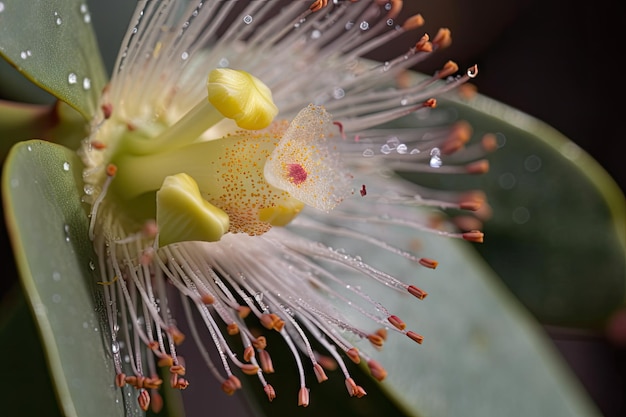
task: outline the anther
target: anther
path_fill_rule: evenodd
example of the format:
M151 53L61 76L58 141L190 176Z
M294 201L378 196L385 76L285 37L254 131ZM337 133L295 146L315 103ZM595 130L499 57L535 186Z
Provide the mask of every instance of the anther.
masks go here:
M172 357L168 355L160 358L157 363L159 367L169 367L173 366L174 362ZM158 342L157 344L157 349L158 347Z
M359 386L357 386L355 395L357 398L361 398L365 396L367 394L363 387Z
M143 384L144 388L153 389L158 389L162 384L163 380L157 377L148 377L144 379Z
M372 359L367 362L367 363L371 373L372 377L374 377L377 381L381 382L385 379L387 375L387 371L376 361Z
M243 371L242 372L248 375L255 375L258 373L259 369L260 368L256 365L252 364L244 364L239 368Z
M360 190L360 195L363 197L367 195L366 185L364 184L363 184Z
M432 98L428 99L422 103L422 106L426 108L434 108L437 106L437 102L436 99Z
M346 378L345 383L345 385L347 389L350 396L355 396L357 393L357 386L353 379L351 378Z
M375 331L375 334L382 338L383 341L386 341L388 336L387 331L385 328L380 328Z
M328 380L328 378L320 364L316 363L313 367L318 383L324 382L324 381Z
M113 105L110 103L104 103L106 104L102 104L101 109L103 113L105 119L109 119L111 117L113 109Z
M427 268L432 269L436 269L438 265L438 261L428 258L420 258L418 262L419 262L419 264Z
M184 390L189 386L189 382L184 378L178 378L177 383L177 384L173 387L180 390Z
M471 242L478 243L483 243L484 237L484 233L481 232L477 230L473 230L473 231L463 233L462 235L463 239Z
M169 368L169 370L170 372L181 376L185 375L185 373L186 371L184 366L180 365L174 365Z
M404 330L406 327L406 323L397 316L393 315L392 315L388 317L388 321L395 327L400 330Z
M496 150L498 146L497 140L495 135L493 134L485 134L482 139L481 142L482 148L487 152L492 152Z
M304 387L301 387L298 394L298 406L307 407L309 404L309 392L308 388Z
M157 414L160 413L163 408L163 399L162 397L157 390L151 390L150 396L151 398L150 407L153 413Z
M150 395L147 390L143 389L142 388L139 392L138 399L138 403L140 407L143 411L147 411L149 407L150 403Z
M446 48L452 43L451 32L448 28L440 28L438 32L433 41L433 44L439 47L440 48Z
M262 369L264 373L269 374L274 373L275 369L274 371L272 360L271 357L267 351L263 349L258 351L259 357L259 361L261 365L261 369Z
M185 337L183 333L175 327L174 328L173 326L168 329L168 333L176 345L179 345L184 341Z
M360 359L361 359L359 354L358 349L353 347L354 348L351 348L346 351L346 355L350 358L353 363L358 364L360 363Z
M419 299L422 300L427 296L427 293L416 286L410 285L407 288L407 290L410 294Z
M316 12L327 6L328 2L328 0L315 0L311 5L309 8L311 12Z
M97 150L102 150L106 148L106 145L102 142L95 140L90 142L91 147L92 147Z
M267 342L265 337L263 336L258 336L254 341L253 339L252 344L256 349L261 350L265 349L267 345Z
M367 335L367 338L373 346L377 348L381 348L384 344L384 340L380 335L376 334L371 334Z
M235 376L234 375L230 375L222 384L221 389L228 395L233 395L236 390L241 389L241 383L239 379Z
M243 319L244 319L248 316L251 311L251 310L249 307L245 306L238 306L237 309L238 316Z
M274 399L276 398L276 393L272 385L268 384L264 386L264 390L270 402Z
M430 42L430 38L428 34L424 34L417 42L414 47L416 51L421 52L432 52L433 48L432 47L432 43Z
M415 15L410 17L403 23L402 28L405 30L413 30L424 25L425 21L422 15L421 14L417 14Z
M466 172L470 174L484 174L488 172L489 170L489 162L486 160L479 160L467 165L465 168L466 168Z
M457 72L458 70L458 65L453 61L447 61L444 65L436 74L437 78L442 79L443 79Z
M122 386L123 388L126 384L126 375L123 373L118 373L115 378L116 385L121 388Z
M113 164L108 164L106 168L106 175L109 177L113 177L116 175L117 171L117 166Z
M232 323L227 326L227 333L232 336L235 335L237 335L239 332L239 328L237 324L236 323Z
M215 302L215 298L210 294L206 293L203 293L201 296L201 300L203 304L208 305L210 305L214 303Z
M409 331L406 333L407 337L408 337L419 344L422 344L424 337L421 335L412 331Z
M248 346L244 349L243 358L246 362L250 362L255 356L254 349L252 346Z

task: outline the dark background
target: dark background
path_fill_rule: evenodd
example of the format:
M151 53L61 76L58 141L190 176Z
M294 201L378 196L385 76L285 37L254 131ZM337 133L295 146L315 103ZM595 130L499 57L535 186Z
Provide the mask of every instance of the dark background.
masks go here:
M423 31L434 35L441 24L452 29L453 45L416 69L429 74L449 59L454 59L462 69L478 63L480 70L479 76L473 82L480 93L517 108L544 121L564 134L592 155L609 173L622 189L626 191L626 172L623 149L624 135L620 120L625 117L623 98L626 89L622 77L621 58L625 51L623 30L626 26L625 2L601 0L579 4L564 0L445 0L429 1L405 0L406 16L420 11L427 20ZM606 417L626 417L626 346L600 332L594 334L546 329ZM95 29L108 35L102 42L105 56L110 68L120 40L135 2L131 0L111 2L89 0ZM405 51L407 43L397 41L398 53ZM10 93L0 88L0 97L12 98ZM380 55L382 60L395 56L387 49L391 56ZM5 288L6 280L0 288Z

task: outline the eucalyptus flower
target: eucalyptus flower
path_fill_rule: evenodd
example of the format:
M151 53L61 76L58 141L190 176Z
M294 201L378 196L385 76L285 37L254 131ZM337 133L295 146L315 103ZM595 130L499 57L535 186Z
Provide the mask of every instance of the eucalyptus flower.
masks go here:
M431 77L407 78L405 72L451 42L450 30L442 29L432 37L418 31L424 20L419 14L398 23L402 0L317 1L198 1L156 0L139 2L119 53L110 82L101 94L98 112L78 153L85 164L83 201L89 205L89 235L98 256L97 267L105 300L117 385L137 387L140 407L159 409L159 387L165 383L179 389L186 389L185 367L203 364L185 363L177 348L187 336L197 344L208 368L228 395L256 380L271 402L277 394L265 377L274 371L270 346L258 328L279 334L291 351L299 372L298 405L309 405L310 371L320 383L327 379L326 369L341 369L349 396L361 397L367 393L350 375L344 361L366 362L374 378L382 382L387 372L374 356L390 332L421 345L423 337L392 310L354 284L354 278L379 282L381 291L400 291L421 301L427 294L417 283L439 261L424 255L429 250L396 238L393 230L404 229L479 242L483 240L477 217L459 216L455 222L442 221L441 210L487 211L483 194L476 191L463 193L434 190L403 179L395 173L481 174L489 169L484 155L495 148L494 138L487 134L481 144L465 146L473 132L465 123L406 129L388 123L407 116L426 121L438 98L477 76L476 66L462 72L450 61ZM353 250L365 245L415 264L414 276L396 277L373 265ZM400 55L380 64L362 58L373 50L393 43L406 32L414 32L416 41ZM185 336L176 324L184 320L192 329ZM355 314L369 321L367 328L349 318ZM332 239L344 242L340 249L323 243ZM181 317L173 314L180 303ZM240 381L241 372L252 377Z

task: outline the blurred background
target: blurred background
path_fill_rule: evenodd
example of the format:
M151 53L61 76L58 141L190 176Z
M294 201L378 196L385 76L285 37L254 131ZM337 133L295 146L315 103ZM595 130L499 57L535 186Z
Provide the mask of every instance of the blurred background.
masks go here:
M624 137L620 120L625 110L621 100L625 89L617 62L624 51L623 30L626 24L626 5L616 0L598 0L577 5L567 0L443 0L431 1L405 0L405 17L420 12L426 19L424 31L434 35L440 26L444 25L452 30L453 45L416 69L430 74L451 58L463 69L477 63L481 72L474 82L480 93L507 104L544 121L564 134L592 155L614 178L622 190L626 190L626 170L621 150ZM549 335L606 417L626 417L626 324L620 334L599 329L595 332L545 328ZM90 0L90 6L94 24L101 37L104 57L110 70L120 40L136 2L131 0L102 1ZM0 88L0 98L12 99L24 93L24 88L4 76ZM398 53L404 52L407 43L398 40ZM389 56L379 55L380 60L392 57L397 53L386 49ZM8 287L6 280L0 289ZM622 322L616 319L615 328Z

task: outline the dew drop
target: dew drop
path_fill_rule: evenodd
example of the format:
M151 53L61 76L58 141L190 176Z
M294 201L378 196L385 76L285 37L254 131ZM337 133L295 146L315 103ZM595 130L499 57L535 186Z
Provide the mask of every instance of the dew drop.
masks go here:
M221 58L218 63L218 66L222 68L226 68L229 67L230 63L228 59L224 57L225 58Z
M32 151L32 147L29 145L28 147L27 145L27 149L30 153Z
M253 20L253 17L251 15L247 15L243 18L243 22L246 24L251 24Z
M419 154L421 151L419 149L415 148L411 150L410 154L413 155Z
M317 30L313 30L311 33L311 39L319 39L321 37L322 33L321 31Z
M530 214L529 210L525 207L518 207L513 211L512 215L512 219L515 223L520 224L524 224L528 222L530 218Z
M120 349L119 342L117 341L113 341L111 345L111 350L113 354L115 354L119 353Z
M57 282L61 280L61 274L59 272L55 271L52 275L52 279Z
M369 23L366 21L364 21L360 23L359 28L363 31L365 31L369 29Z
M54 294L52 297L52 301L55 303L57 303L61 302L61 296L58 294Z
M70 166L69 162L64 162L63 165L63 170L65 171L69 171L70 167Z
M54 12L54 16L56 25L59 26L63 23L62 19L58 13L59 12Z
M334 89L332 94L334 99L338 100L343 98L344 97L345 97L345 90L339 87L334 88Z
M400 154L406 154L408 150L408 148L406 144L399 144L396 149L397 153Z
M70 241L70 226L67 224L64 225L64 231L66 243Z
M70 85L73 85L77 83L77 79L78 79L76 74L72 72L68 76L68 81Z
M26 50L21 52L20 51L20 55L21 59L25 59L24 60L32 56L32 52L30 50Z
M433 148L430 153L431 158L429 163L432 168L439 168L443 165L440 155L440 149L438 148Z
M364 150L362 154L365 157L371 157L375 154L373 150L368 148L369 149Z
M93 195L94 191L94 187L92 185L88 184L86 184L85 186L84 184L83 190L86 195Z
M85 323L84 321L82 325L83 327L83 328L87 329L89 327L89 323L85 321Z
M524 166L527 171L532 172L536 172L541 169L542 162L541 158L536 155L529 155L524 161Z
M86 23L90 23L91 22L91 18L89 13L85 13L83 17L83 21Z
M89 266L90 270L94 271L96 268L96 266L93 260L90 260L89 262Z
M380 149L380 151L381 153L386 155L390 154L392 150L388 144L383 144Z
M189 53L185 51L181 53L181 59L183 60L187 60L189 57Z
M515 187L516 183L516 179L514 175L511 173L503 173L498 179L498 183L500 187L506 190L509 190Z
M5 6L3 2L0 2L0 13L1 13L5 10Z
M89 90L91 87L91 80L89 78L85 77L83 80L82 85L84 90Z

